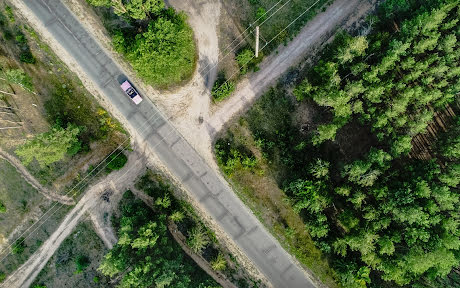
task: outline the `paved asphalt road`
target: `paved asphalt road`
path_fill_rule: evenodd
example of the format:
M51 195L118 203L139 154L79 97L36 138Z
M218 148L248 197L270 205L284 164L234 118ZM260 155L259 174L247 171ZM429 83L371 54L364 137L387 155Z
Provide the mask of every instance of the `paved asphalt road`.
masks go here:
M137 138L147 143L169 170L174 175L183 183L186 188L202 205L214 219L275 287L289 288L306 287L315 287L300 268L296 265L291 257L265 229L262 225L233 192L227 183L208 166L197 153L180 135L166 119L162 117L155 105L146 99L136 107L132 102L121 90L119 84L120 79L124 74L111 58L107 56L100 46L83 27L65 5L58 0L16 0L23 2L36 16L66 51L75 59L82 69L102 91L107 99L111 102L136 130L139 134ZM140 128L145 126L147 122L149 128L147 134Z

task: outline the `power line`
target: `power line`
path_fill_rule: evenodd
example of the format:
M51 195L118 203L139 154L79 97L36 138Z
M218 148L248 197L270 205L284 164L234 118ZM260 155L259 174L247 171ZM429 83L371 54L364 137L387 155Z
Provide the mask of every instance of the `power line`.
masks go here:
M283 32L287 29L301 17L306 13L320 1L321 0L318 0L310 6L303 12L278 33L269 41L265 43L265 45L258 51L261 51L268 45L273 41ZM230 79L234 76L241 71L242 67L241 67L231 75L224 83L220 85L217 89L219 89L223 86L227 84L229 80ZM245 63L245 65L247 64L255 58L255 55L254 55Z

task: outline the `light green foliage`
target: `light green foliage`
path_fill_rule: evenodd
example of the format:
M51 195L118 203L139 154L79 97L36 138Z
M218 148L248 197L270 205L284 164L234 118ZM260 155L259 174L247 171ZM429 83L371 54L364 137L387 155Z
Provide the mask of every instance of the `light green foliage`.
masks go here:
M213 270L219 271L223 271L226 269L227 265L227 263L224 257L220 252L215 259L211 261L211 266Z
M171 17L159 17L155 22L150 22L145 32L136 35L134 39L127 34L119 34L114 37L114 44L117 50L123 53L136 71L147 83L157 86L164 87L172 83L177 83L185 79L191 75L195 66L195 47L193 39L193 32L186 23L186 16L182 12Z
M266 12L265 8L261 7L259 7L256 12L256 19L259 19L260 22L262 22L267 18L266 16Z
M340 127L338 125L331 123L333 124L328 124L320 125L317 129L317 133L312 139L312 141L314 145L318 145L322 143L327 140L335 140L335 138L337 131Z
M0 201L0 213L5 213L7 210L5 205Z
M26 89L32 91L33 87L32 78L28 75L21 69L7 69L5 73L6 78L9 82L20 85Z
M315 163L311 165L310 172L313 176L319 179L320 178L327 178L329 173L329 166L330 166L329 162L319 159L317 159Z
M232 147L231 143L223 139L219 139L215 146L216 155L218 163L223 169L226 175L232 176L234 172L240 168L249 170L254 171L257 165L257 160L251 152L243 149L240 147Z
M235 84L231 81L226 81L220 84L217 81L214 85L212 89L211 94L214 100L219 101L220 101L226 98L231 95L235 88Z
M168 194L167 194L162 197L157 198L155 202L156 205L161 207L162 209L166 209L170 207L171 205L171 200Z
M185 216L183 212L181 211L177 211L173 212L170 216L170 219L175 222L177 223L181 222L184 218Z
M114 11L117 15L126 15L134 19L141 20L157 15L165 8L164 2L161 0L129 0L131 1L123 0L87 0L91 5L98 6L113 7Z
M250 63L254 57L254 52L250 49L244 49L236 55L236 59L238 63L241 70L241 74L246 74L248 70L248 67Z
M201 253L202 250L208 245L209 241L207 237L205 232L202 230L201 226L197 226L190 231L188 236L187 243L192 250L196 253Z
M28 165L35 159L41 167L44 167L60 160L64 158L64 157L72 147L78 144L77 136L80 132L80 128L70 125L66 129L59 127L54 127L48 132L40 134L29 140L23 145L16 149L15 152L21 159L24 164Z
M148 84L163 88L177 84L191 76L195 67L196 57L196 48L194 43L193 32L186 22L186 15L182 12L176 13L173 8L166 9L164 1L160 0L87 0L91 5L98 6L112 7L114 12L135 27L129 28L125 25L121 25L113 31L113 44L116 50L124 55L136 71ZM143 20L143 24L135 20Z

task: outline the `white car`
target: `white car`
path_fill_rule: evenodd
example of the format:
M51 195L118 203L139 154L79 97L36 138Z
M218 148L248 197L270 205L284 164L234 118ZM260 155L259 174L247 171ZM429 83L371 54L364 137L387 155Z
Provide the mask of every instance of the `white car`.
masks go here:
M121 85L121 87L126 94L131 98L136 105L137 105L142 102L142 99L139 94L130 83L127 79L126 81L125 80Z

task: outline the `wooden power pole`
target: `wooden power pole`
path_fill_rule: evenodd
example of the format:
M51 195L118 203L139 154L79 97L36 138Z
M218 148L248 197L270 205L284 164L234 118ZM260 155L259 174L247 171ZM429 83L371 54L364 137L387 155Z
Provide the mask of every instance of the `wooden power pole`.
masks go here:
M256 59L258 57L259 47L259 26L256 26L256 40L255 55Z

